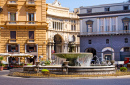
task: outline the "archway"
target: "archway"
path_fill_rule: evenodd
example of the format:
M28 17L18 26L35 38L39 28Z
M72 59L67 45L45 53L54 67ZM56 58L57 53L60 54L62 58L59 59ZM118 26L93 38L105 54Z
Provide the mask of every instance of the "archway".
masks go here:
M87 52L94 54L92 55L95 56L96 56L96 50L93 48L88 48L84 51Z
M110 47L106 47L102 49L102 61L103 59L108 60L114 60L114 54L115 56L114 49Z
M62 52L62 37L59 35L57 33L54 37L54 49L55 53Z

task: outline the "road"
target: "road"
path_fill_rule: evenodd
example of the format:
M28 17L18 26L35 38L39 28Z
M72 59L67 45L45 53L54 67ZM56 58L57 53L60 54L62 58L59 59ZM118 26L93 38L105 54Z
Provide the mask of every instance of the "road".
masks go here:
M43 79L27 78L19 78L4 76L2 75L5 75L9 72L7 71L3 71L1 72L0 73L0 85L130 85L130 78L120 78L112 79L114 78L110 79Z

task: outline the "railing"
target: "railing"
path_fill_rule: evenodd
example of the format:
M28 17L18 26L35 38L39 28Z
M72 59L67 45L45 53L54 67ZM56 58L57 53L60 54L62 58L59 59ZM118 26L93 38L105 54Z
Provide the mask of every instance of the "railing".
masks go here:
M29 44L31 42L35 42L35 39L28 39Z
M31 25L29 26L36 25L43 25L44 22L32 21L7 21L6 20L5 25Z
M117 31L109 31L97 32L80 32L80 35L94 35L107 34L129 34L130 32L130 30L121 30Z
M8 0L7 5L14 5L12 6L18 5L17 1L9 1Z
M35 5L35 1L33 0L28 0L27 2L26 0L26 5L36 6Z
M17 41L17 39L9 39L9 43L16 43Z

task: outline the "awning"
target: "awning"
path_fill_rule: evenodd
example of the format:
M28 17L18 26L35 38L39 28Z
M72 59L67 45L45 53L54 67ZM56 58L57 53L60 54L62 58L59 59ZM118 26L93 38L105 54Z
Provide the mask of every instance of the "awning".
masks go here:
M35 57L33 55L21 53L17 54L13 54L5 53L0 53L0 56L4 56L17 57Z
M33 55L21 53L22 54L11 54L10 57L35 57Z

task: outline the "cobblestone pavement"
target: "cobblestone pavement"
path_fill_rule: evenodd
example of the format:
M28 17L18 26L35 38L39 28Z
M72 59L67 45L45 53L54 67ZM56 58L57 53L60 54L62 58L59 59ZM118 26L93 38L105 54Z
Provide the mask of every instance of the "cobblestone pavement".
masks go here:
M0 85L130 85L130 78L125 78L109 79L41 79L27 78L23 78L7 77L1 75L5 75L8 74L8 71L3 71L1 72L0 73Z

